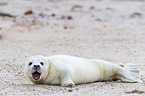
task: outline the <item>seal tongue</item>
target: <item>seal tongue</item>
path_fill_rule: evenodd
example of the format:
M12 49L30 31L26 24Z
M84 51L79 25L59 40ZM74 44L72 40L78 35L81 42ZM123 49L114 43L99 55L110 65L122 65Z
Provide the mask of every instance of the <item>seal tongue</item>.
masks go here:
M40 77L40 73L36 71L36 73L35 71L32 75L35 80L38 80Z

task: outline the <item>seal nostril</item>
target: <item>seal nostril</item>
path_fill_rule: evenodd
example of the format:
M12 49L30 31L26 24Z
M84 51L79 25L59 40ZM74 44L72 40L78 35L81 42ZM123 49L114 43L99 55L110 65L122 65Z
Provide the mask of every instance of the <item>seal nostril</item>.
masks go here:
M40 65L34 65L34 67L40 67Z

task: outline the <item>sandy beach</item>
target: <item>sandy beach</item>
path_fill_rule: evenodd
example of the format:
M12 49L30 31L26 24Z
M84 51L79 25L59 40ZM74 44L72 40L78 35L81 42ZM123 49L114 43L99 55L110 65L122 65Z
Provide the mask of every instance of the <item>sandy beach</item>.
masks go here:
M26 76L24 72L25 63L26 59L30 56L36 55L40 55L49 56L59 54L64 54L76 56L80 57L100 59L109 61L115 63L134 63L139 65L140 69L140 74L143 81L145 80L145 0L132 0L128 1L122 0L91 0L87 1L71 0L60 0L62 1L53 0L0 0L0 68L0 96L67 96L139 96L145 96L145 83L123 83L116 81L100 82L96 82L85 84L80 84L75 86L74 88L64 87L53 85L42 85L40 84L36 85L31 82Z

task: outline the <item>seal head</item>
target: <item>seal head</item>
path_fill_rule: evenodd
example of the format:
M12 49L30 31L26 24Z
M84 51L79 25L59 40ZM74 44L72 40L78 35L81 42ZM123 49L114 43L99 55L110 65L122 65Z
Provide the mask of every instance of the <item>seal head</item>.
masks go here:
M41 83L45 78L43 77L47 77L46 76L48 73L49 64L48 63L43 56L35 56L28 58L28 59L26 63L25 70L25 71L30 80L34 83Z

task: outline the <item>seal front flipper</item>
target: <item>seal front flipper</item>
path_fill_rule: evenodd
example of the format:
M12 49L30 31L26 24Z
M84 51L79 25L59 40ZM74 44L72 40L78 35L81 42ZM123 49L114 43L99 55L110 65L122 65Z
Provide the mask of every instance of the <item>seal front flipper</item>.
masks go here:
M72 80L73 74L74 76L74 71L72 67L70 65L66 65L62 71L62 73L60 77L61 81L61 86L70 87L74 87L75 85L73 81Z

